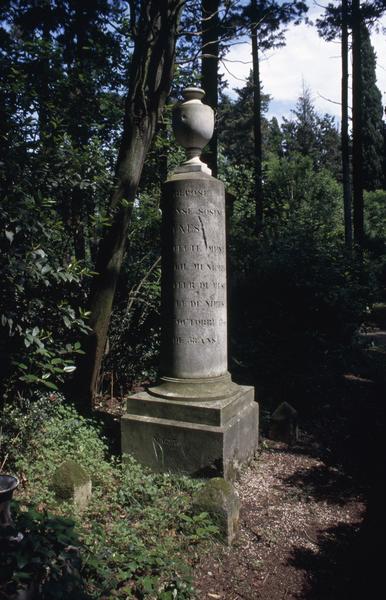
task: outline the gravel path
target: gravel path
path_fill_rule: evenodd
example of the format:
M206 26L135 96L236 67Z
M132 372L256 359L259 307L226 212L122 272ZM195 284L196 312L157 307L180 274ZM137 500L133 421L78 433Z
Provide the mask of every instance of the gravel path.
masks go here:
M317 456L317 451L307 440L295 447L289 448L283 444L264 441L260 455L243 474L236 486L241 502L240 533L237 541L230 549L215 543L206 555L200 558L195 570L195 585L198 597L227 600L277 600L281 599L340 600L353 597L348 591L352 584L353 550L356 546L365 508L363 497L355 488L352 480L337 469L328 465Z

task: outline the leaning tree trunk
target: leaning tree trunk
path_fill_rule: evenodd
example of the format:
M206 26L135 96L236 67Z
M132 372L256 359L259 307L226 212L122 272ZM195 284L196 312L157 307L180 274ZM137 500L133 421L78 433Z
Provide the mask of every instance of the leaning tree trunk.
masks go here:
M364 212L363 189L363 161L362 138L362 76L361 53L361 27L360 0L352 0L352 89L353 145L353 217L354 241L360 249L363 247L364 235Z
M156 126L169 92L174 68L175 48L180 13L183 2L179 0L142 0L139 8L136 0L131 0L130 5L130 16L134 40L134 49L131 61L128 93L126 98L123 131L116 168L115 186L111 193L110 204L111 225L100 242L95 269L96 274L92 282L90 297L90 315L89 324L92 330L84 346L85 354L78 368L74 386L74 393L84 409L88 410L94 397L105 346L116 287L126 247L127 234L134 200L139 183L146 155L155 132Z
M253 21L251 30L252 44L253 85L253 119L254 141L254 180L255 188L254 192L255 198L255 229L257 236L261 232L263 224L263 199L262 176L262 146L261 123L261 94L259 64L258 46L257 31L257 23ZM252 14L257 15L257 10L256 0L252 0Z
M202 80L202 87L205 92L204 102L212 107L216 115L218 107L218 71L219 49L219 0L202 0L202 64L201 68ZM216 129L209 143L207 152L204 154L203 159L211 169L213 177L217 177L217 152L218 142Z
M350 250L352 246L352 222L350 172L349 155L348 111L348 25L347 0L342 0L342 27L341 50L342 75L341 86L341 98L342 102L341 115L342 122L341 125L341 149L342 169L343 191L344 213L345 239L346 247Z

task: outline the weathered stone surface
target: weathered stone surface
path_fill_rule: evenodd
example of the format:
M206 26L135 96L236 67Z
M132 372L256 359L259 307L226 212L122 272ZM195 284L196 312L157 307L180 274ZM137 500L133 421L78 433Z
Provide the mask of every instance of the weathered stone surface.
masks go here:
M292 444L296 442L298 438L298 433L297 412L288 402L282 402L274 412L271 417L270 423L269 436L270 439L287 443Z
M67 460L58 467L53 476L52 483L53 490L58 498L64 500L72 500L78 509L84 509L87 505L91 497L92 487L91 479L85 470L76 462L72 460Z
M226 289L225 197L223 183L208 175L191 173L188 178L184 174L172 176L164 185L162 206L163 216L162 247L162 315L163 331L161 351L161 374L171 378L213 378L227 374L227 312Z
M209 480L202 489L198 492L193 500L193 506L196 513L207 512L217 526L222 539L227 544L232 544L238 532L240 504L239 499L231 483L222 478L217 477Z
M132 454L141 462L158 471L169 471L193 474L220 474L229 479L238 471L241 464L253 456L258 443L258 408L252 388L234 384L228 371L227 348L227 307L225 190L222 182L212 177L199 158L200 150L208 140L213 129L213 111L201 103L202 90L192 89L184 91L185 100L175 109L173 119L175 135L187 152L187 159L164 184L162 194L162 270L161 293L162 331L159 381L145 393L132 396L127 403L127 410L121 421L122 452Z
M254 389L247 386L238 386L236 395L221 400L193 402L155 398L145 392L127 398L127 409L121 420L122 442L122 453L132 455L140 462L159 472L176 472L194 475L221 475L228 479L233 479L239 471L242 464L252 458L258 446L258 405L254 400Z
M203 148L212 137L214 128L214 111L210 106L202 104L201 100L205 94L203 89L192 87L188 87L183 90L184 101L174 106L172 119L173 129L177 142L186 149L187 160L173 172L177 173L181 172L185 173L197 171L205 172L211 175L211 171L206 164L201 161L199 157Z

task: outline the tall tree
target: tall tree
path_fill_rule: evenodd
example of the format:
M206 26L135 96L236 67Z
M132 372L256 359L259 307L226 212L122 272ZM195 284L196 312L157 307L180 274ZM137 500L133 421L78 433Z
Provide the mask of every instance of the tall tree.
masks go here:
M177 31L182 4L181 0L143 0L139 3L133 0L130 3L130 19L134 45L130 67L129 86L125 104L125 112L121 142L115 172L115 184L110 196L110 215L111 223L100 243L90 298L90 326L92 330L85 349L85 355L78 371L74 388L82 399L93 397L95 390L106 341L116 286L126 247L127 235L133 205L145 158L170 89L174 66Z
M339 5L328 4L323 17L316 22L320 35L329 41L341 36L342 46L342 175L344 187L345 231L346 242L350 245L352 236L351 215L351 204L349 178L348 117L348 39L350 28L352 32L353 94L353 153L354 221L354 237L358 243L362 243L364 234L363 227L363 210L362 143L363 135L367 126L361 116L362 110L366 110L366 104L361 97L367 86L362 80L364 76L364 71L361 67L363 48L361 51L361 34L366 36L364 27L371 28L378 20L386 9L386 0L371 0L359 2L359 0L343 0ZM373 93L370 105L374 105L377 94ZM370 89L374 90L375 81L371 80ZM364 62L372 64L371 56ZM368 132L373 128L369 127Z
M294 153L299 153L312 159L314 169L319 170L323 168L329 170L336 176L339 170L339 160L338 156L339 144L339 136L334 122L334 118L326 114L322 116L317 113L313 102L311 90L307 86L303 84L303 89L294 109L292 110L293 118L291 119L284 118L282 127L283 137L283 142L285 153L289 156Z
M202 58L201 63L202 85L205 92L204 102L212 107L216 115L218 108L218 97L219 77L218 73L219 51L219 29L220 25L219 18L219 12L220 4L219 0L202 0ZM204 160L212 171L212 176L217 177L217 132L216 129L208 145L208 150L204 156Z
M308 9L306 3L298 0L292 0L285 2L279 2L275 0L251 0L246 8L242 9L241 16L248 24L252 41L252 53L254 96L254 139L255 205L255 221L256 233L259 234L263 225L263 199L262 176L262 145L261 122L261 88L259 62L259 53L270 48L279 47L285 45L285 25L292 21L297 25L300 21L302 16Z
M374 190L382 187L383 169L383 116L382 95L376 84L376 56L370 40L369 32L366 26L362 24L361 53L362 75L362 114L363 146L363 187L367 190Z
M254 87L252 70L251 71L244 87L236 90L236 98L233 100L224 95L221 98L219 114L220 116L219 139L225 154L229 160L236 164L248 166L252 170L254 166L254 147L255 143L254 136ZM261 99L261 128L264 141L268 135L268 126L266 118L264 115L268 110L269 96L262 92Z
M341 152L342 174L343 192L344 214L345 236L345 242L348 249L351 249L352 243L352 199L351 192L349 152L348 105L348 81L349 77L348 68L348 0L342 0L342 23L341 46L341 63L342 67L341 84Z
M363 147L362 136L363 132L362 127L362 92L363 88L362 73L362 57L361 46L363 31L360 7L360 0L352 0L352 121L353 155L352 163L353 171L353 222L354 240L358 247L362 249L364 238L364 211L363 188Z

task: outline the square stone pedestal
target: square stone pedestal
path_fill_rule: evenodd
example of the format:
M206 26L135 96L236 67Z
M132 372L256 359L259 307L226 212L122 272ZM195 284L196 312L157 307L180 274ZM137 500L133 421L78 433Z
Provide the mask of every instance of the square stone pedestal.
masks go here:
M254 399L254 388L247 386L238 386L234 395L220 400L190 402L157 398L146 392L139 393L128 398L126 411L121 421L122 454L131 454L141 463L158 472L172 472L188 474L195 476L221 476L232 480L242 465L253 457L258 445L258 405Z

